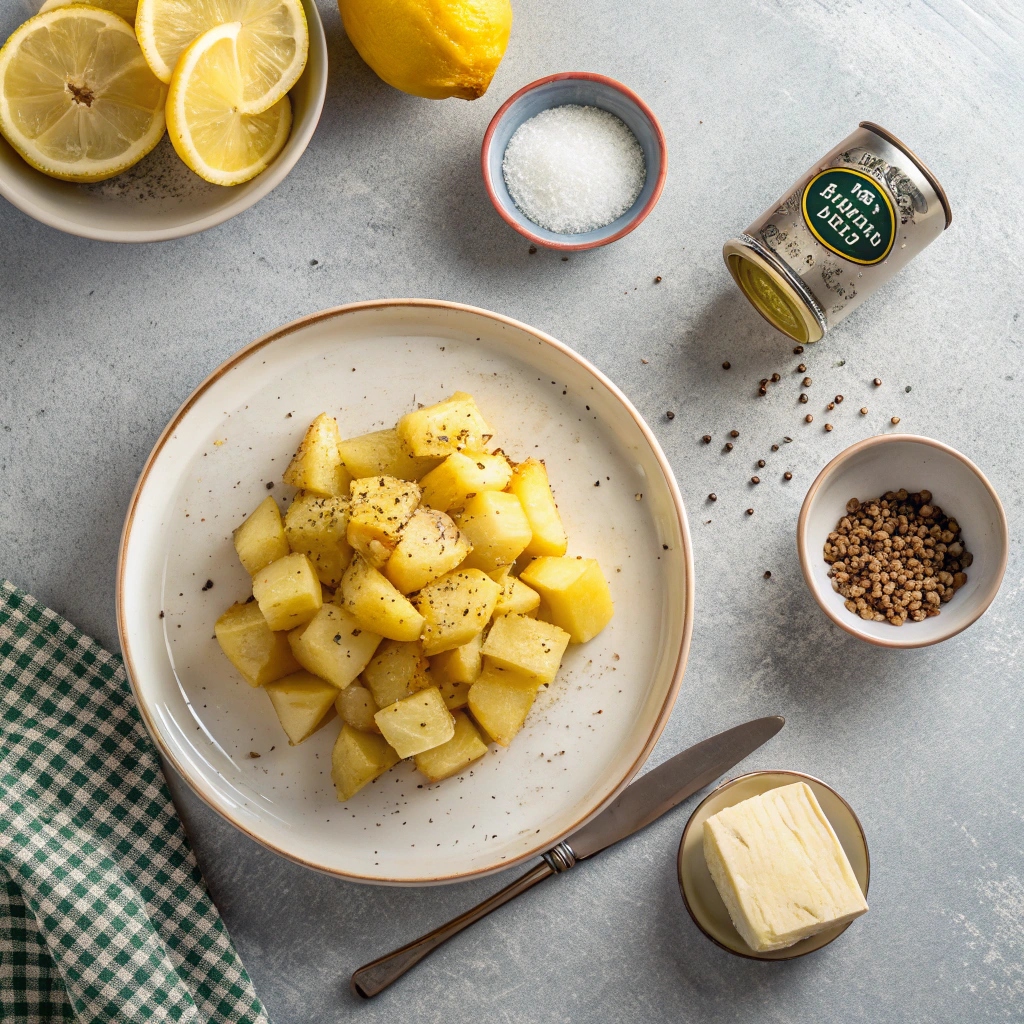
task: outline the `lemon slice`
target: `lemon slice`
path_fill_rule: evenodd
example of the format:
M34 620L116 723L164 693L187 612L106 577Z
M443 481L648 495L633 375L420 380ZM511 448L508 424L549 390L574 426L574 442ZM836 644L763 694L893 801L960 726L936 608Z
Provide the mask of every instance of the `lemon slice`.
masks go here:
M138 0L90 0L89 6L109 11L123 18L130 24L134 24ZM39 9L38 13L44 13L59 7L69 6L74 3L81 4L83 0L46 0Z
M291 129L292 115L290 100L286 94L267 111L257 114L242 113L239 101L243 86L236 49L243 27L239 22L217 26L200 36L181 56L172 78L167 103L167 121L170 138L177 153L190 168L206 180L218 185L238 185L263 171L283 148Z
M237 58L243 86L238 109L250 114L261 113L275 104L295 85L306 64L309 42L308 28L301 0L140 0L135 25L142 50L154 73L162 82L169 83L175 68L185 50L201 35L220 24L238 22Z
M133 165L153 149L164 133L166 87L154 76L143 57L131 27L118 15L88 6L66 6L36 16L17 28L0 51L0 132L30 165L50 176L76 182L99 181L113 176Z

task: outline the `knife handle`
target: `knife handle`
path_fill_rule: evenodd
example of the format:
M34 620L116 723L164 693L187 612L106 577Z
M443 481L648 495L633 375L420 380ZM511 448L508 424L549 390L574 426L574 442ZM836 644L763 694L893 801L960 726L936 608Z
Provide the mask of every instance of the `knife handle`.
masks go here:
M494 895L460 916L406 945L356 970L351 977L351 988L354 994L364 998L370 998L377 995L450 938L553 874L554 870L545 859L530 871Z

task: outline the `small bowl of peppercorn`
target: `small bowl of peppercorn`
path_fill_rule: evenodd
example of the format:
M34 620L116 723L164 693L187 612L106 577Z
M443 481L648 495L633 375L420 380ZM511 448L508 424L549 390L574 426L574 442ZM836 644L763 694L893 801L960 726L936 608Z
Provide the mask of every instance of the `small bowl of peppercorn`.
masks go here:
M971 626L985 611L996 596L1006 568L1009 547L1007 521L999 498L981 470L961 453L944 444L922 436L884 435L863 440L840 453L821 470L805 497L797 528L797 544L803 575L813 595L828 617L845 631L877 646L914 649L940 642Z

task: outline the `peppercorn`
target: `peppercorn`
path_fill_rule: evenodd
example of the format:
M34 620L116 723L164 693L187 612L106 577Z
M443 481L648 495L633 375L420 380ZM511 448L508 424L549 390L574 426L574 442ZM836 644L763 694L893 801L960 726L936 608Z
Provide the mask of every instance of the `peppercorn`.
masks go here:
M726 370L730 369L731 367L731 363L727 360L722 363L722 368Z
M754 509L749 507L746 511L746 515L750 516L754 514Z
M774 443L771 447L771 451L775 452L779 451L779 445Z
M827 422L824 426L825 431L830 433L833 429L833 425Z
M813 417L810 413L805 416L805 422L809 423L813 422Z
M766 464L765 459L762 459L758 460L757 465L760 468L764 468Z
M831 411L835 409L835 404L834 402L830 402L826 407L828 411Z
M890 421L892 425L898 425L900 422L900 417L896 416L892 416Z
M805 404L809 401L808 397L805 393L801 393L798 399L800 403Z
M654 283L661 283L663 278L659 275L654 278Z
M867 415L869 411L867 407L862 407L860 410L860 414L863 415Z
M710 444L712 440L711 435L703 435L702 440L704 444Z
M767 579L771 578L772 574L770 570L766 570L763 575L763 578Z
M785 480L789 481L790 480L791 480L793 476L792 472L787 471L783 475Z
M668 410L665 415L668 420L674 420L675 414L673 410Z
M759 484L760 482L760 478L756 475L751 477L751 483L755 485Z
M774 372L771 377L771 382L776 383L781 380L781 376L778 372Z
M801 363L797 367L795 372L802 373L806 372L807 368L805 364Z
M795 354L801 354L804 352L804 348L801 344L794 347L793 352Z
M718 501L717 500L717 495L713 492L712 492L708 494L708 500L712 502Z
M808 376L803 378L802 382L801 382L804 387L810 387L812 383L812 379Z
M759 388L758 392L760 396L767 396L767 386L762 384Z
M840 394L835 396L835 403L837 404L841 404L844 400L844 396Z
M724 447L724 451L728 452L732 451L734 446L731 442L727 442Z
M876 377L873 381L874 386L878 387L882 385L882 381L881 379Z
M730 436L733 438L737 438L739 435L739 431L734 429L730 431Z

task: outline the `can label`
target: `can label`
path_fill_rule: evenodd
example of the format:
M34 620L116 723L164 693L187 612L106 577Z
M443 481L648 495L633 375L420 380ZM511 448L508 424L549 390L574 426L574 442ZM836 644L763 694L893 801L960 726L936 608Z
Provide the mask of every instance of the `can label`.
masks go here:
M804 219L813 236L829 251L851 262L866 266L882 262L889 254L896 237L896 218L892 202L882 186L864 172L847 168L832 168L816 174L803 190L801 205Z

